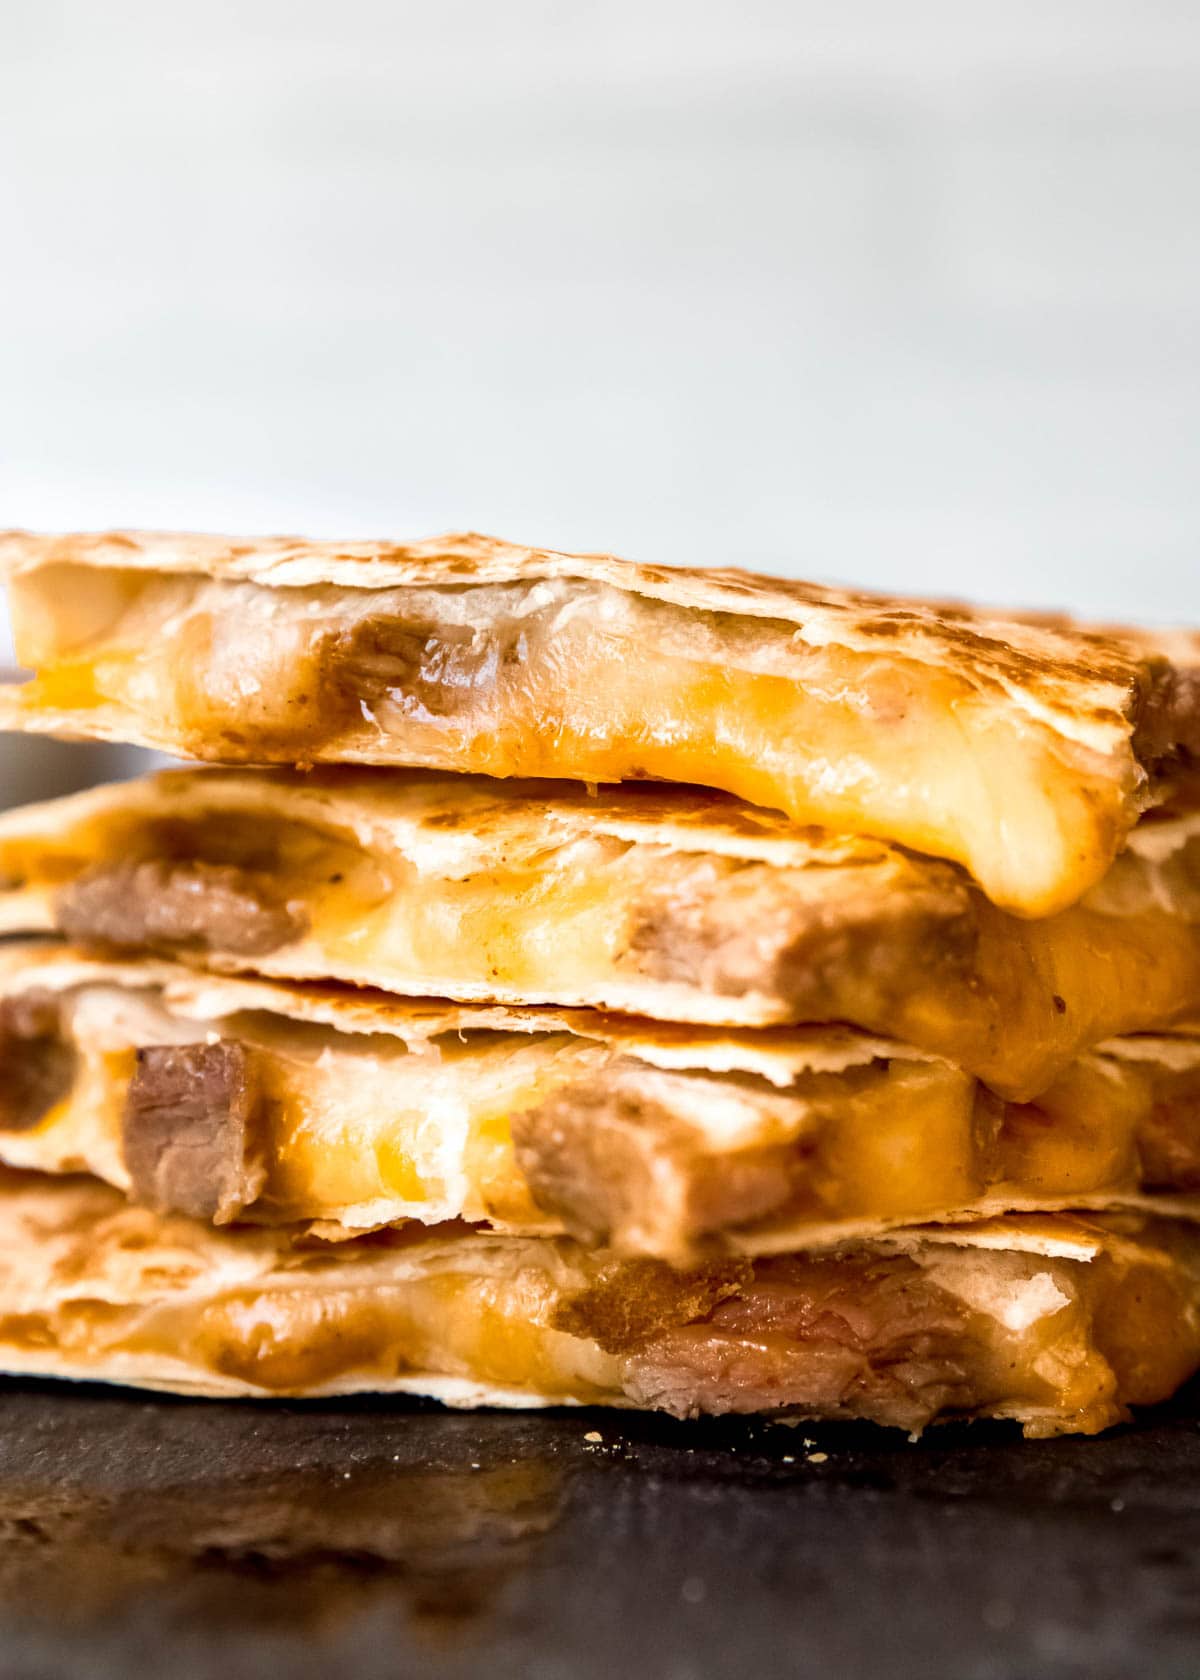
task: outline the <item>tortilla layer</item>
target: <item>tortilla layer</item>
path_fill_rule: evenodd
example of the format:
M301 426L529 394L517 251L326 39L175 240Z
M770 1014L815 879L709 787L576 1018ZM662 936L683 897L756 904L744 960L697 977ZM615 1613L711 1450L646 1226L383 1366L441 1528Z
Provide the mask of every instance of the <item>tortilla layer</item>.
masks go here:
M115 1382L203 1395L319 1395L361 1391L424 1394L459 1405L599 1404L696 1413L761 1412L819 1418L866 1418L912 1431L944 1417L996 1416L1020 1419L1028 1435L1097 1431L1128 1416L1128 1406L1163 1400L1200 1364L1200 1234L1168 1223L1117 1218L998 1222L990 1228L914 1230L824 1256L796 1255L678 1272L655 1262L621 1262L561 1241L492 1236L456 1229L368 1238L328 1248L259 1229L216 1230L198 1222L154 1215L90 1180L11 1175L0 1184L0 1367L8 1372Z
M162 963L101 963L46 946L0 952L0 1161L51 1173L92 1172L152 1207L222 1223L311 1224L331 1239L400 1221L472 1220L512 1233L570 1233L584 1242L684 1263L701 1254L813 1248L919 1220L972 1218L1006 1209L1147 1206L1185 1216L1200 1215L1200 1035L1117 1040L1073 1064L1035 1104L1006 1103L946 1060L845 1028L768 1029L739 1034L574 1011L405 1002L376 993L211 977Z
M999 618L965 608L827 589L731 571L680 571L523 548L468 534L407 546L121 533L64 537L0 536L0 567L8 574L18 656L38 676L0 702L0 725L136 741L182 756L236 763L358 762L597 782L653 779L717 787L801 821L883 837L963 865L997 904L1032 917L1061 911L1103 876L1139 814L1200 760L1200 636L1087 629L1064 620Z
M1000 911L954 867L878 841L803 828L710 791L644 786L587 791L565 783L511 783L401 771L262 772L206 770L168 772L0 815L0 932L57 931L100 951L154 952L222 970L370 985L405 995L517 1004L550 1003L739 1028L839 1020L916 1045L969 1069L1009 1099L1031 1098L1051 1084L1080 1052L1108 1037L1164 1028L1200 1012L1200 816L1143 819L1104 881L1069 911L1034 922Z

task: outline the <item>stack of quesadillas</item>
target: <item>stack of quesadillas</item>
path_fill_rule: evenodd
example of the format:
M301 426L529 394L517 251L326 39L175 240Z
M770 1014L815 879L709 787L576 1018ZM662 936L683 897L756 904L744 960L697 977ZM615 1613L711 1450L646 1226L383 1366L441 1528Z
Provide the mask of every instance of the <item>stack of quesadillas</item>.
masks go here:
M19 655L33 678L0 692L0 727L137 743L210 763L7 813L0 829L0 1367L221 1395L408 1391L462 1404L583 1403L874 1419L914 1431L943 1416L1012 1416L1031 1434L1096 1430L1175 1390L1200 1360L1200 634L1096 630L721 572L656 569L457 536L410 547L130 534L49 538L0 536Z

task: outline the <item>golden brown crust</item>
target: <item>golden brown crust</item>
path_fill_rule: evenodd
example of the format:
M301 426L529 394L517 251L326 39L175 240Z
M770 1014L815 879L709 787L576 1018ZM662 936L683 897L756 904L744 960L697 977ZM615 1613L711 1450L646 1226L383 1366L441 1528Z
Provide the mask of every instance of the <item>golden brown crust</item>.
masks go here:
M509 543L476 533L454 533L417 542L323 542L291 537L248 539L194 534L123 531L58 536L12 531L0 534L0 570L14 575L41 566L68 564L122 570L194 573L282 588L328 583L352 589L441 588L559 579L604 584L693 609L788 622L816 645L831 639L865 652L890 649L979 681L992 681L1035 714L1061 712L1067 720L1109 726L1121 718L1136 728L1149 706L1169 716L1177 698L1154 690L1171 659L1200 665L1200 635L1170 631L1161 636L1129 627L1094 628L1063 615L989 612L957 602L929 601L825 586L731 568L700 570L639 564L600 554L574 555Z

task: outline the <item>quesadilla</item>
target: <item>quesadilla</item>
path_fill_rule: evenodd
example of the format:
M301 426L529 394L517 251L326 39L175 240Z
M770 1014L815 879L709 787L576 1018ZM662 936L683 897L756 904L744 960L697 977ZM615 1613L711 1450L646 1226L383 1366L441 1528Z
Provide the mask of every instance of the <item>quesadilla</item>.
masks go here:
M493 1236L456 1228L391 1232L336 1245L304 1244L283 1230L226 1229L138 1208L92 1180L12 1177L0 1184L0 1368L9 1373L94 1380L217 1396L323 1395L359 1391L429 1395L454 1405L598 1404L663 1410L675 1414L762 1412L810 1418L866 1418L913 1431L944 1417L989 1416L1020 1419L1028 1436L1097 1431L1126 1417L1128 1406L1165 1399L1200 1364L1200 1234L1189 1228L1129 1217L997 1221L987 1227L911 1230L825 1255L793 1255L677 1271L653 1261L621 1261L563 1240Z
M104 964L46 949L4 952L0 983L0 1161L52 1173L91 1172L155 1209L226 1223L308 1224L329 1239L412 1219L429 1225L457 1218L520 1234L570 1233L584 1242L682 1263L707 1252L781 1252L927 1219L962 1219L1017 1208L1148 1206L1200 1216L1200 1037L1121 1040L1077 1061L1036 1104L1007 1104L947 1061L845 1028L770 1029L742 1035L569 1011L403 1002L376 994L211 978L161 963Z
M250 772L207 770L164 773L0 815L0 932L58 932L97 951L162 954L222 970L365 985L407 995L514 1004L547 1003L745 1029L770 1024L843 1021L951 1059L1011 1099L1036 1096L1096 1041L1200 1016L1200 817L1143 819L1103 882L1061 915L1033 922L996 909L957 867L880 842L804 828L716 793L651 785L588 791L568 783L519 783L398 771Z
M255 764L350 762L598 782L650 779L714 786L801 821L880 837L963 864L995 902L1026 916L1050 915L1075 901L1104 874L1142 809L1161 800L1200 757L1200 636L1090 630L1065 620L1006 619L971 610L722 571L674 570L524 548L468 534L409 545L118 533L53 538L13 532L0 539L0 566L8 575L18 657L37 674L3 702L0 725L133 741L185 757Z

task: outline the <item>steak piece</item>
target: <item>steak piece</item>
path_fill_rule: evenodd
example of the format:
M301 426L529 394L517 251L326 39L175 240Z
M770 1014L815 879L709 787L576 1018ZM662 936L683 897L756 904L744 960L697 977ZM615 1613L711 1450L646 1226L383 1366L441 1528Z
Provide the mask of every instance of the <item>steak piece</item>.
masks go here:
M74 1081L78 1059L76 1049L62 1029L61 1001L52 994L41 990L0 1000L0 1131L19 1132L32 1129L68 1094Z
M919 1429L939 1413L968 1409L989 1397L975 1393L967 1371L971 1314L908 1258L790 1257L756 1262L751 1278L731 1278L705 1299L684 1287L690 1274L677 1274L673 1302L659 1272L654 1315L643 1316L634 1337L608 1312L608 1279L573 1300L559 1327L590 1334L608 1351L626 1355L625 1391L634 1402L685 1417L706 1413L775 1411L798 1405L810 1412L867 1416L908 1430Z
M548 635L554 609L517 612L520 592L509 591L514 609L500 613L495 623L470 625L394 614L366 617L321 643L321 715L337 728L347 721L361 723L364 707L370 715L382 704L395 706L404 717L424 720L462 717L482 706L494 705L508 677L529 669L531 638Z
M287 903L264 876L230 865L154 859L137 863L101 865L81 875L57 894L56 917L59 930L71 938L87 944L128 949L152 948L169 951L222 951L244 956L261 956L303 936L308 918L297 906Z
M489 638L466 627L367 617L327 644L326 688L332 688L349 716L359 717L363 706L372 709L387 700L399 701L405 708L432 717L451 716L469 702L475 688L495 682L499 657Z
M717 996L740 997L763 989L786 1001L795 1020L886 1019L917 985L943 987L971 985L979 941L977 897L953 867L926 859L921 867L880 856L794 875L790 898L781 898L778 869L761 863L715 858L692 861L686 874L678 865L633 908L629 947L639 973L657 980L700 986ZM838 881L841 895L834 898L815 885L824 878Z
M1200 758L1200 664L1192 663L1173 666L1164 659L1141 683L1133 740L1136 751L1161 771L1194 766Z
M263 1095L252 1055L239 1040L221 1039L215 1042L139 1048L136 1071L129 1087L123 1117L123 1153L135 1198L159 1213L176 1212L222 1224L231 1221L256 1198L266 1176L257 1159L257 1133L261 1124Z
M622 1060L606 1068L602 1082L578 1081L553 1092L533 1108L509 1116L516 1157L535 1201L544 1211L559 1218L572 1236L589 1246L605 1245L634 1253L643 1248L684 1257L708 1236L766 1217L786 1205L805 1169L805 1149L795 1142L762 1144L736 1151L710 1152L702 1136L675 1112L646 1093L644 1069L626 1082L622 1076L632 1064ZM686 1101L686 1087L679 1092L681 1107Z
M1139 1125L1137 1143L1142 1183L1146 1188L1192 1193L1200 1189L1200 1066L1172 1071L1161 1069L1154 1080L1153 1100Z

